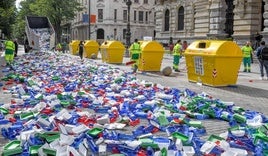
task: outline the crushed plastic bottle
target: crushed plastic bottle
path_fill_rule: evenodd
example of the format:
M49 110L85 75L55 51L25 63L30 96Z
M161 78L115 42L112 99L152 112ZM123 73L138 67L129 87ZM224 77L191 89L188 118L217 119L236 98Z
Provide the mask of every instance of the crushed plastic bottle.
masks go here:
M13 140L4 147L4 154L19 154L26 155L31 153L42 155L56 155L60 154L82 155L93 154L105 155L109 154L116 155L173 155L199 155L203 154L210 155L244 155L250 153L263 156L267 149L267 119L262 114L251 111L247 111L231 102L226 102L216 99L204 92L198 94L189 89L181 90L138 79L134 76L118 69L105 65L95 63L86 59L82 64L78 57L65 54L60 55L47 51L46 53L38 52L21 56L16 63L16 74L6 74L5 79L6 83L15 86L10 88L1 87L8 93L13 95L10 103L0 105L0 117L1 133L3 137ZM200 138L206 134L206 130L202 123L205 119L222 120L230 123L231 127L227 132L218 136L212 134L206 141ZM15 146L15 150L9 148Z

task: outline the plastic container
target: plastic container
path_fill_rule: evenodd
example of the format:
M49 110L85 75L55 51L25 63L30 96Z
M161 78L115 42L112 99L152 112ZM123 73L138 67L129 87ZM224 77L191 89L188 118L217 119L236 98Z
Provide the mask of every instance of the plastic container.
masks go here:
M155 41L142 41L141 44L141 56L140 56L138 69L141 71L160 71L163 57L164 53L164 49L162 45L159 42Z
M154 143L158 145L159 149L162 150L163 148L168 149L168 148L170 144L170 140L167 138L159 137L155 137L157 138L153 138Z
M84 54L86 58L91 58L92 56L93 53L97 58L99 50L99 46L98 42L97 42L94 40L86 40L84 44L84 53L86 54Z
M242 59L242 52L239 46L235 43L231 41L209 40L198 40L189 45L189 46L185 52L185 56L186 62L188 79L189 81L204 84L210 86L216 87L221 86L235 85L237 80L238 74L237 74L239 70Z
M79 50L79 45L80 41L78 40L74 40L70 42L69 45L69 49L71 54L76 55L78 54Z
M118 41L105 41L100 47L100 51L103 63L104 62L114 64L122 64L123 62L123 57L125 49L124 45L120 42Z
M9 156L19 154L23 152L23 150L21 146L21 142L19 140L15 140L10 142L4 146L3 154L1 155L5 156Z

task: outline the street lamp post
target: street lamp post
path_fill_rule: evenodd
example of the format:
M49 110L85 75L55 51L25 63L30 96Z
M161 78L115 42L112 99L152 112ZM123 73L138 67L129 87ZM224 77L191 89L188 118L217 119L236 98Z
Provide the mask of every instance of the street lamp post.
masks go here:
M90 21L91 21L90 17L91 11L90 6L91 8L90 0L89 0L88 5L88 12L89 26L89 32L88 30L89 34L88 32L89 41L91 37L91 25Z
M130 46L131 31L130 30L130 7L132 3L132 2L133 1L129 0L126 2L127 8L127 22L126 37L126 47L127 45L126 53L126 57L129 57L129 53L128 49Z

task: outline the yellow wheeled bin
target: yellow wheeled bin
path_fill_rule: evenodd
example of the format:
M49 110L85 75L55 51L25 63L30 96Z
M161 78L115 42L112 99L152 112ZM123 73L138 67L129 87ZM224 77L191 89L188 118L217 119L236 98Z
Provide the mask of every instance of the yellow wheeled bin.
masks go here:
M185 56L187 69L188 79L189 81L215 87L234 85L237 83L238 74L242 59L242 52L239 46L235 43L231 41L211 40L200 40L194 42L189 46L185 52Z
M78 54L79 49L78 49L80 41L78 40L72 40L69 44L69 49L71 54L76 55Z
M100 47L100 51L103 63L104 62L114 64L122 64L123 60L124 52L125 52L125 48L123 44L119 41L105 41Z
M89 58L91 58L93 53L97 58L99 50L99 45L97 41L93 40L86 40L84 46L84 57Z
M164 53L164 49L162 45L159 42L155 41L140 41L141 47L141 54L140 56L138 69L141 71L160 71L163 57Z

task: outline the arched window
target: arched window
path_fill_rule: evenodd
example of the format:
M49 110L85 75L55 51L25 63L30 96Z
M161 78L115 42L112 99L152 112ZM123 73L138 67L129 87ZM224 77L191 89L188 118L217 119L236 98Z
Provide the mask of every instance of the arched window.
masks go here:
M164 21L165 19L164 26L164 31L169 31L169 23L170 15L170 11L168 9L165 11L165 15L164 19L165 17Z
M104 39L104 30L102 29L98 29L97 32L97 39Z
M178 21L177 19L178 23L178 30L184 30L184 8L185 7L181 6L178 11Z

